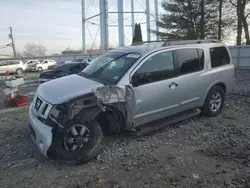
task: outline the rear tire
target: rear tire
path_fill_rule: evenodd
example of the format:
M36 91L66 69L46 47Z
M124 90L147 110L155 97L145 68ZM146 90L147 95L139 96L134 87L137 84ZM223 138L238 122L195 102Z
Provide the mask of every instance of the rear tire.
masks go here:
M19 75L23 73L23 69L22 68L18 68L16 71L17 74Z
M224 105L225 97L225 91L219 86L215 86L211 88L207 95L203 106L201 110L202 110L202 113L204 116L211 117L217 116L221 111Z
M38 72L42 72L43 71L42 67L38 67Z
M83 125L89 130L89 138L88 140L82 147L72 151L72 146L71 149L67 147L65 147L65 138L69 139L68 131L64 131L63 133L56 134L54 138L54 142L50 149L49 148L48 156L50 156L55 159L57 159L75 164L79 164L88 162L94 158L98 155L103 137L103 133L100 125L95 120ZM71 129L72 125L67 130Z

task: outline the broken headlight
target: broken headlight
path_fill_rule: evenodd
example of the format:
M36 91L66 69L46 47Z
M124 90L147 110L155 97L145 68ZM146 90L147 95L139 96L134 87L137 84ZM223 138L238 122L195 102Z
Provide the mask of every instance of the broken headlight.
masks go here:
M69 112L68 110L68 118L71 119L72 119L82 111L85 105L85 100L83 99L79 99L74 101L70 103L69 103L68 108Z
M71 120L75 117L85 108L92 107L96 105L97 103L96 97L92 94L91 94L80 98L78 98L63 104L54 106L50 112L49 116L51 120L57 123L58 124L62 125L64 118Z
M107 86L103 87L100 87L95 89L94 92L97 98L100 102L104 104L108 104L120 102L125 102L125 88L114 86Z
M64 117L64 111L59 107L61 106L57 105L53 107L49 113L49 119L58 125L62 126L62 124Z

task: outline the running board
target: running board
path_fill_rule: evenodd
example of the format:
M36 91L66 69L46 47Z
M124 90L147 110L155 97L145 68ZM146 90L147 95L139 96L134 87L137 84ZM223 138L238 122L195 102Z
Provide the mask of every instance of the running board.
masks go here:
M201 111L200 109L191 109L169 117L159 120L155 121L136 127L136 132L134 132L137 136L141 136L146 134L151 133L158 130L170 125L184 120L198 115L202 112Z

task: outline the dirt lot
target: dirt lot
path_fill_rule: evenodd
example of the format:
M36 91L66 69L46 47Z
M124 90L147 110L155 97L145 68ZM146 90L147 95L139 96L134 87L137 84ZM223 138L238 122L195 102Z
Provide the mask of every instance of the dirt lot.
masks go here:
M27 107L2 109L0 111L0 187L75 187L73 188L86 187L123 188L131 187L140 188L162 187L166 188L170 187L191 188L211 188L250 187L250 71L237 71L237 87L233 93L229 95L224 110L221 115L215 118L211 118L197 117L168 127L149 136L137 137L126 135L118 135L105 138L101 152L97 159L87 164L76 166L46 159L39 155L32 144L29 138L26 125L27 119ZM23 87L23 92L34 92L35 87Z

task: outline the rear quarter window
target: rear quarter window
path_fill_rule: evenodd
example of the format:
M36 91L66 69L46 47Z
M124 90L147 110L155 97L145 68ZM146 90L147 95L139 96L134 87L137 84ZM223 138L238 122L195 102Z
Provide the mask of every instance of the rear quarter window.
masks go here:
M227 49L224 47L213 47L215 48L210 48L211 65L212 67L213 68L225 65L230 63L230 59Z
M190 49L180 49L176 50L176 55L178 60L179 68L179 74L182 75L191 73L203 70L204 66L204 51L200 49L197 49L194 48Z

